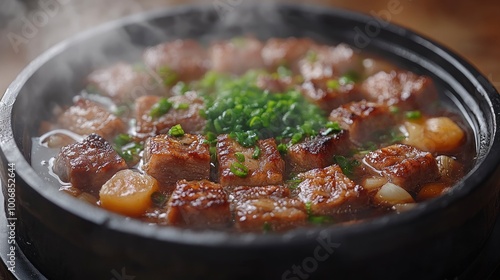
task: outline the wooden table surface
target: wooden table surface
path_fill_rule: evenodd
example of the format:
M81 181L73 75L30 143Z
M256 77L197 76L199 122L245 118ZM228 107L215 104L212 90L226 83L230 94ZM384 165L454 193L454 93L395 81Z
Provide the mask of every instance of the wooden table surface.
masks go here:
M430 0L317 0L306 2L334 6L367 13L377 14L392 22L409 28L433 39L445 45L470 61L498 88L500 87L500 1L496 0L467 1L445 0L438 1ZM26 23L26 19L31 19L34 13L44 13L43 7L38 6L37 1L31 1L31 11L25 11L7 4L16 0L3 0L0 9L0 95L25 65L34 58L52 45L80 31L97 25L103 22L130 14L152 9L162 6L184 4L191 1L169 0L115 0L59 1L59 7L54 8L55 12L48 14L48 20L41 23L32 37L15 47L7 35L12 34L22 35L22 28ZM244 0L210 0L203 2L213 5L217 3L240 3Z

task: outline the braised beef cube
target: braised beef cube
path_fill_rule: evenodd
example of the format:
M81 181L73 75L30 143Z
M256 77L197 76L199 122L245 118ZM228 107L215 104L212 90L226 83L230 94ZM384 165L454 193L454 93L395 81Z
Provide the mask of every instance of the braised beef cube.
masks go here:
M159 116L152 114L152 109L162 98L155 96L145 96L138 99L137 98L135 112L136 118L136 130L139 135L153 136L160 134L167 133L170 128L175 125L180 124L186 133L197 134L202 133L206 123L206 121L200 114L200 110L204 109L204 101L194 92L187 92L183 95L170 97L168 100L172 105L168 112Z
M209 179L210 171L210 158L209 147L203 136L199 135L185 134L181 137L175 137L164 134L148 138L145 143L143 159L144 163L143 170L157 180L160 184L162 189L168 191L172 190L176 182L183 179L190 180L198 180Z
M108 140L110 140L118 134L126 131L126 125L121 119L107 111L104 107L92 101L80 98L70 107L61 114L58 118L58 123L62 128L70 130L81 135L88 135L92 133L95 133L103 137Z
M259 140L257 145L260 150L260 155L254 159L255 147L251 147L247 148L242 146L232 139L227 135L219 135L217 141L217 157L219 165L219 181L224 186L238 186L242 185L253 186L258 186L276 184L281 184L283 181L283 174L285 165L279 153L274 139ZM244 159L240 160L243 155Z
M197 79L204 75L209 65L208 57L206 51L197 41L188 39L184 40L178 40L161 44L147 49L143 56L144 64L157 73L163 80L166 86L171 86L178 81L189 81Z
M236 189L233 195L232 208L234 208L236 228L243 231L268 231L266 230L277 231L284 230L305 224L307 220L307 216L304 205L300 200L288 197L289 191L284 190L288 188L281 186L266 186L262 187L243 187Z
M292 145L288 148L286 156L287 170L292 173L302 172L316 168L322 168L332 164L335 155L345 155L350 152L349 146L351 145L348 131L343 130L336 134L324 136L319 136L306 139L299 143Z
M316 45L313 41L307 38L272 38L267 41L264 46L262 50L262 57L264 62L267 67L273 70L280 66L286 66L294 71L298 70L297 62L305 56L309 49Z
M230 202L238 202L244 200L255 199L263 197L271 197L282 198L290 196L290 189L286 187L279 185L270 185L266 186L238 186L228 190L229 194L229 198Z
M368 141L378 140L381 134L385 133L396 123L396 119L394 115L387 106L371 102L361 101L349 103L331 111L329 118L329 121L338 122L341 128L348 130L351 141L357 144L362 144Z
M363 162L369 171L382 175L390 182L403 188L408 191L415 191L425 183L433 182L440 178L437 162L431 153L423 151L411 146L400 144L385 147L369 153L364 157Z
M126 103L133 101L139 97L147 95L161 95L167 92L159 78L149 73L149 69L139 69L131 65L123 63L119 63L110 67L94 71L87 78L89 85L93 87L99 92L109 97L115 102L119 104Z
M54 171L63 182L69 182L72 186L81 190L87 192L97 195L102 185L112 177L115 173L128 167L124 159L120 157L110 144L100 136L96 134L91 134L79 142L63 147L60 151L55 160L54 167Z
M177 182L176 186L167 204L167 219L170 225L184 225L194 227L212 228L223 227L230 224L232 217L227 196L224 190L220 184L214 183L207 180L195 181L190 181L182 180Z
M315 79L304 82L301 86L301 91L305 98L319 107L326 111L330 111L346 103L356 101L360 101L364 99L363 93L358 86L352 83L340 84L337 79L328 79L324 78L322 79Z
M332 77L338 77L350 73L355 73L359 75L363 74L364 68L362 62L362 58L350 47L344 44L340 44L336 46L328 46L324 45L311 48L303 59L299 61L300 72L305 79L306 80L331 78Z
M309 206L310 213L314 215L337 215L350 214L356 212L358 208L363 207L368 204L368 200L364 193L363 188L345 176L340 167L336 164L320 169L314 169L297 175L298 180L301 180L297 187L299 191L298 198Z
M252 37L239 37L228 41L224 41L213 43L209 50L209 52L213 69L218 72L240 74L246 72L247 70L261 68L263 67L263 63L261 55L261 51L263 46L262 42Z
M438 100L438 94L433 82L429 77L419 76L410 72L402 71L394 71L390 72L380 72L368 78L363 82L362 87L366 93L367 99L371 100L375 102L383 103L389 106L395 105L404 110L425 108L434 102Z

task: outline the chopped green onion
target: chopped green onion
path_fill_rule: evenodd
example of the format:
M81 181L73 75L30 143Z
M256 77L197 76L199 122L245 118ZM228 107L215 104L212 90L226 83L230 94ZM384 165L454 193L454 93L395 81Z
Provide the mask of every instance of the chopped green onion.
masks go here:
M177 124L170 128L169 132L168 130L168 135L175 137L180 137L184 136L185 133L180 124Z
M294 178L296 179L291 179L287 181L286 182L287 187L290 189L296 189L298 186L303 180L302 179L298 179Z
M237 161L242 163L245 162L245 155L244 157L243 153L239 152L237 152L236 151L235 156L237 160Z
M117 146L121 147L131 142L133 137L127 134L120 134L115 137L114 142Z
M288 149L287 145L283 143L280 143L277 147L278 150L282 155L287 153Z
M326 129L325 130L321 132L321 135L325 136L333 133L337 133L341 131L342 131L342 129L339 124L338 122L329 122L325 124Z
M291 141L292 144L296 144L300 142L303 138L303 134L299 132L300 133L296 133L292 136Z
M139 143L129 143L125 145L124 146L124 147L119 146L115 146L114 148L117 153L127 162L132 162L135 158L136 160L138 155L143 149L143 145Z
M413 111L407 111L405 115L407 119L414 120L421 118L422 116L421 112L417 110Z
M119 117L123 115L127 111L128 107L124 105L120 106L118 106L113 110L113 114Z
M359 81L361 77L359 76L361 75L354 71L348 71L348 72L341 76L339 79L340 84L346 84L355 83Z
M389 135L389 144L393 144L398 143L406 139L406 136L401 133L398 131L396 131L392 130Z
M158 74L163 81L165 86L171 86L175 84L175 82L177 82L179 77L177 73L171 69L167 67L162 67L158 69Z
M265 223L264 221L263 228L263 232L266 233L272 231L272 228L270 223L266 221Z
M247 167L246 166L239 162L234 162L230 167L230 171L235 175L239 177L245 177L247 176L249 171Z
M159 208L162 208L165 204L167 200L167 196L164 194L160 192L155 192L151 194L151 199L154 205Z
M175 109L178 109L183 110L188 109L190 105L187 103L176 103L174 106Z
M258 159L261 153L261 148L260 150L259 146L256 145L253 153L252 156L253 159Z
M173 92L179 95L184 95L188 90L189 92L189 88L187 84L181 81L180 81L172 88Z
M172 105L172 104L168 99L164 98L163 98L153 105L150 111L150 116L153 117L160 117L166 114L171 109Z
M287 67L282 65L278 67L276 72L277 72L279 78L291 77L293 74L291 70Z
M209 150L212 163L213 162L217 162L217 150L215 146L210 146Z
M310 216L312 215L312 211L311 206L312 208L312 203L309 201L305 203L305 207L306 213L309 217Z
M392 114L396 114L400 112L400 111L399 107L395 106L391 106L390 105L389 110Z
M292 89L285 92L272 94L255 86L252 82L246 82L253 74L248 73L239 78L222 82L225 86L216 86L218 94L214 99L207 99L206 109L203 115L207 122L204 132L211 132L217 135L228 134L240 144L245 147L255 146L257 140L272 138L293 139L293 142L298 142L307 137L318 135L328 121L324 112L317 106L307 102L300 92Z
M317 215L313 215L308 217L308 221L311 223L315 224L320 225L328 224L334 222L333 217L324 215L320 215L316 216Z
M309 50L306 55L306 59L311 63L315 63L317 61L318 57L318 55L316 51L310 50Z
M354 173L354 169L360 165L360 162L354 159L351 160L343 156L338 156L338 155L334 157L334 162L339 165L343 172L347 177L352 177L352 176Z
M334 90L338 90L340 88L340 84L338 80L332 79L331 79L327 81L326 85L328 89Z

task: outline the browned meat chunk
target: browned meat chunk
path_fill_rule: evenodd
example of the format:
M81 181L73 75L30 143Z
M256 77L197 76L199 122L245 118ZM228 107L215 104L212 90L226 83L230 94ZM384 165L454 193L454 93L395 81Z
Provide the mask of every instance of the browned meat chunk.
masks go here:
M128 167L124 159L120 157L110 144L100 136L96 134L91 134L81 142L75 143L62 148L55 160L54 167L54 171L63 182L69 182L74 187L86 192L89 192L97 195L101 187L107 181L117 172Z
M396 71L390 72L380 72L368 78L363 82L362 87L366 94L368 99L376 102L383 103L389 106L396 105L404 110L424 108L430 104L438 100L438 94L432 80L428 77L416 75L410 72Z
M287 229L305 224L307 220L307 216L304 204L299 200L288 197L289 193L288 188L281 186L257 186L255 187L239 187L234 189L232 203L235 214L235 220L236 228L245 231L263 231L267 230L278 231Z
M213 69L214 71L226 73L233 73L240 74L246 72L247 70L261 68L263 67L263 63L261 55L261 51L263 46L262 42L254 38L248 37L240 37L227 41L223 41L212 44L212 45L209 51Z
M396 144L371 152L364 157L363 162L369 171L383 175L389 181L409 191L414 191L424 184L436 180L440 177L437 162L431 153L422 151L414 147L401 144Z
M174 41L161 44L147 49L143 56L144 63L151 69L160 75L167 86L171 86L177 81L189 81L200 78L205 73L209 66L208 56L206 50L196 41L188 39L184 40L179 40Z
M245 200L261 198L262 197L271 197L282 198L290 196L290 189L286 187L279 185L270 185L266 186L239 186L228 190L229 194L229 198L230 202L237 202Z
M194 227L205 227L214 228L227 226L231 221L231 214L227 195L221 185L206 180L198 181L192 181L180 180L177 184L167 204L167 219L170 225L184 225Z
M303 83L301 87L301 91L305 98L319 107L326 111L330 111L346 103L356 101L361 101L364 97L363 92L356 85L351 83L339 84L337 80L333 79L327 79L316 79Z
M94 102L80 98L70 107L59 116L58 123L61 127L72 131L81 135L88 135L92 133L95 133L103 137L108 140L110 140L119 133L123 133L126 129L125 123L121 119L110 113L106 109Z
M299 199L310 205L311 214L320 215L348 214L352 211L356 211L359 207L358 206L363 205L367 202L367 198L364 194L362 187L358 185L343 174L342 169L337 165L332 165L328 167L320 169L314 169L304 173L300 173L297 177L301 181L297 187L299 190Z
M289 172L295 173L307 171L316 168L322 168L331 165L333 162L334 155L345 155L350 152L350 140L348 131L344 130L334 135L320 136L304 140L303 142L292 145L288 148L286 156L287 168Z
M361 57L355 53L353 49L347 45L343 44L340 44L334 47L322 45L323 46L318 46L309 50L307 54L299 63L301 73L306 80L330 78L333 77L339 77L349 72L353 72L361 74L364 70Z
M240 145L234 140L227 135L220 135L217 140L217 157L219 164L219 181L224 186L238 186L242 185L253 186L258 186L276 184L281 184L283 181L283 174L285 165L278 151L274 139L259 140L257 145L260 150L260 154L257 159L253 157L255 151L255 147L246 148ZM244 157L243 161L239 160L236 153Z
M266 66L273 70L282 65L286 66L294 71L298 70L297 62L302 58L303 58L308 51L312 47L316 44L311 40L307 38L291 38L272 38L267 41L262 50L262 57Z
M155 77L145 69L139 69L135 68L131 65L123 63L119 63L113 66L95 71L90 74L87 79L90 86L94 87L97 91L111 98L114 102L121 103L125 103L133 101L139 97L147 95L160 95L166 91L163 85L159 79Z
M389 128L395 124L396 119L387 106L371 102L361 101L346 104L334 110L330 113L329 120L331 121L338 122L342 128L349 131L350 138L354 143L361 144L365 143L367 141L376 140L376 137L379 137L381 132L385 132Z
M169 98L168 101L173 104L169 111L165 114L160 116L151 116L151 109L162 99L157 96L145 96L136 100L136 106L135 110L136 120L136 130L139 135L150 136L166 133L173 125L180 124L186 133L199 134L203 132L206 121L200 114L200 110L204 109L204 101L193 92L186 92L185 95L175 96Z
M157 180L163 189L168 191L172 190L176 182L183 179L190 180L196 180L209 179L210 171L210 158L209 147L203 136L187 134L181 137L173 137L165 134L152 137L147 139L145 144L143 160L144 160L143 170Z

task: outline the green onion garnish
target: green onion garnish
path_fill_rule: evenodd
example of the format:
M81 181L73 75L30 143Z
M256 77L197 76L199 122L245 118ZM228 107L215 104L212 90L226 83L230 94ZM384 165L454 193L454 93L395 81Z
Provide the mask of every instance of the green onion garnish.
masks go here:
M236 151L235 156L237 160L237 161L242 163L245 162L245 157L241 152L237 152Z
M277 147L278 150L282 155L287 153L288 149L287 145L283 143L280 143Z
M254 159L258 159L261 153L261 149L257 146L255 146L255 149L252 155L253 160Z
M359 166L360 162L354 159L349 159L343 156L338 156L338 155L334 157L334 162L339 165L343 172L347 177L352 177L353 173L354 175L355 168Z
M132 141L132 137L130 135L126 134L120 134L115 137L114 142L117 146L121 147L131 142Z
M153 203L155 206L160 208L163 207L167 200L167 196L164 194L160 192L155 192L151 194L151 199Z
M189 108L189 104L187 103L176 103L174 106L175 109L179 109L184 110Z
M338 80L332 79L331 79L327 81L326 85L328 89L334 90L338 90L340 88L340 84Z
M406 112L405 116L406 116L407 119L414 120L418 119L422 117L422 115L420 111L416 110L417 111L410 111Z
M328 224L333 222L333 217L329 216L322 215L316 216L317 215L313 215L308 217L308 221L311 223L319 225Z
M175 137L180 137L184 136L185 133L180 124L177 124L170 128L169 132L168 130L168 135Z
M150 116L155 118L160 117L165 114L171 109L172 105L172 103L165 98L161 98L157 103L153 105L150 111Z
M247 176L249 171L247 167L246 166L239 162L234 162L230 167L230 171L235 175L239 177L245 177Z
M389 110L392 114L396 114L399 113L400 110L399 107L395 106L391 106L390 105Z
M178 78L179 78L177 73L171 69L167 67L162 67L158 69L158 74L163 81L165 86L171 86L175 84L178 80Z

